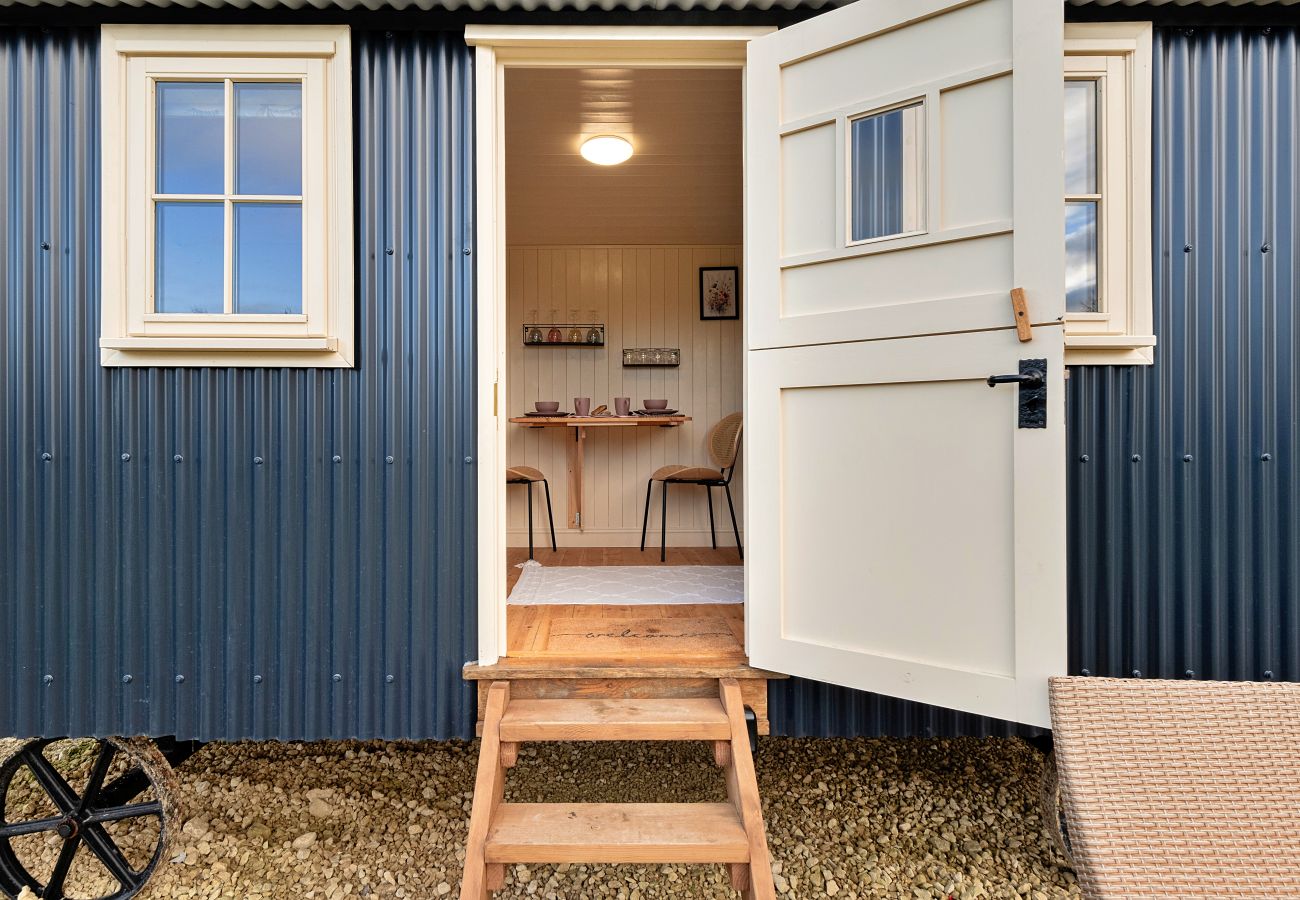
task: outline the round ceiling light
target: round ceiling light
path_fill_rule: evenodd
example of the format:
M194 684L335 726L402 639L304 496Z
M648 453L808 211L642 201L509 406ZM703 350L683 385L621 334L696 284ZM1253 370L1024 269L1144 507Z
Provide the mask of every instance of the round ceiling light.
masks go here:
M590 138L583 142L580 149L582 157L593 164L608 166L620 164L628 160L633 154L632 144L625 138L613 135L599 135Z

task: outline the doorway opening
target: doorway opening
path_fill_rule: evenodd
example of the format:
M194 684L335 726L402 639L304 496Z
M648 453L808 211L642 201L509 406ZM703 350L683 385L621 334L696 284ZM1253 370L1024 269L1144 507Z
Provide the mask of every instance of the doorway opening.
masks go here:
M743 489L742 196L742 68L730 66L608 65L509 66L502 74L504 177L504 365L501 415L505 420L505 655L518 664L557 665L657 664L697 659L712 665L744 665Z

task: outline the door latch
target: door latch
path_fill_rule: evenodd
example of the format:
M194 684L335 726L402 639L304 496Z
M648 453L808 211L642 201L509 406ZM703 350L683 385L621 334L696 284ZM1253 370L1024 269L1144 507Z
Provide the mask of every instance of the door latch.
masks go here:
M987 376L986 383L991 387L1003 384L1018 384L1018 428L1046 428L1047 400L1047 382L1046 359L1020 359L1018 373Z

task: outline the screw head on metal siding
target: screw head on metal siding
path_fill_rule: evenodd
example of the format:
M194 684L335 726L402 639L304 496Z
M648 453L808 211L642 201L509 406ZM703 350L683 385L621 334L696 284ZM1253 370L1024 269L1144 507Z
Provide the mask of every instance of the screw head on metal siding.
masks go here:
M1187 678L1194 678L1195 676L1194 670L1190 669L1186 669L1183 675Z
M1079 456L1079 461L1082 463L1086 463L1090 461L1089 455L1085 453Z
M1137 669L1133 669L1131 675L1135 678L1139 678L1143 677L1141 671Z
M336 464L341 463L342 459L341 455L334 455L331 460Z
M390 247L391 248L386 248L385 253L389 256L393 256L394 254L394 249Z
M1091 671L1086 668L1080 670L1080 674L1086 677L1091 675Z
M264 461L262 457L257 456L253 458L254 465L263 465Z
M1270 252L1271 244L1266 243L1261 246L1260 251L1262 253L1266 253Z
M342 681L342 675L338 673L332 674L332 680L337 683Z
M394 463L395 459L392 455L385 456L385 462L390 465Z
M54 678L51 674L47 674L42 677L43 684L48 685L53 684Z
M121 453L121 460L128 463L131 459L131 454L127 452Z
M1272 670L1265 670L1263 674L1264 679L1270 681L1274 679L1274 674Z
M1135 463L1140 462L1142 458L1140 454L1136 454L1136 453L1131 456L1131 461Z
M121 680L123 684L128 684L132 683L133 679L132 675L128 674L123 675Z
M180 454L175 454L173 457L173 461L176 463L180 463L183 462L183 456Z
M185 681L185 675L177 674L174 678L175 684L183 684Z
M43 251L47 251L51 249L51 244L47 241L41 241L40 247Z
M48 462L52 460L52 454L49 452L44 452L40 455L42 460Z
M471 255L471 249L468 247L464 247L462 253L463 251L463 255L467 256Z
M1185 454L1182 459L1185 463L1189 463L1193 461L1193 456L1190 454Z
M1266 452L1260 455L1260 461L1267 462L1272 459L1271 453Z
M263 681L263 676L259 674L255 674L252 679L254 684L261 684Z
M387 684L391 684L395 682L395 676L391 674L385 675L385 681Z
M1183 253L1191 253L1193 250L1193 244L1185 244L1183 248Z
M473 464L473 456L464 456L464 464Z

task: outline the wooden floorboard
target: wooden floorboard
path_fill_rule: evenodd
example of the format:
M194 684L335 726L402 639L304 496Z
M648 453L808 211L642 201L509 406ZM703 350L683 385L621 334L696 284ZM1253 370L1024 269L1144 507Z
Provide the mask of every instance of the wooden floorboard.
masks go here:
M742 604L698 604L582 605L510 605L507 612L507 655L515 661L547 661L557 665L664 665L679 661L697 659L716 666L743 665L748 661L744 649L744 609ZM659 566L658 553L626 548L566 548L558 551L538 550L534 556L539 563L552 566L635 565ZM669 551L668 565L741 565L736 549L680 548ZM527 550L515 548L507 552L507 584L512 590L522 571L515 566L527 559Z

